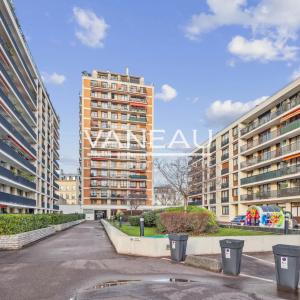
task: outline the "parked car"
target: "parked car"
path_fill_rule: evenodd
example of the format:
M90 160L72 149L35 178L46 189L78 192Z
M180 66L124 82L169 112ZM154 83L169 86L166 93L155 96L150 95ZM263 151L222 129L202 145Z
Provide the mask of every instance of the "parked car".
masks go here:
M244 225L245 223L246 216L244 215L238 215L240 216L236 216L233 220L232 219L230 223L232 224L230 225Z

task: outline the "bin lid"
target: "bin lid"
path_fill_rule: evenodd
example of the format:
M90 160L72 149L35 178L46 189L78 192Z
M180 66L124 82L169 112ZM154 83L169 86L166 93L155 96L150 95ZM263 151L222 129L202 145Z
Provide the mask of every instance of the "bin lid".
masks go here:
M170 240L177 241L186 241L188 239L188 235L186 234L177 233L177 235L175 232L174 234L170 234L168 235Z
M300 246L291 245L277 244L272 247L273 249L273 253L277 255L288 256L296 257L300 256Z
M220 244L221 248L225 248L238 249L243 247L244 245L244 240L232 239L223 239L225 240L220 240Z

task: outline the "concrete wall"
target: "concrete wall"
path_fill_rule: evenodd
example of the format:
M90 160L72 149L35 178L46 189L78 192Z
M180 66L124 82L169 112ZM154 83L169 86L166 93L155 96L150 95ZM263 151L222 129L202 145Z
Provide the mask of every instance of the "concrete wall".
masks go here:
M83 213L83 210L81 205L59 205L60 210L64 213L62 214L82 213Z
M119 254L123 254L140 256L161 257L170 255L169 244L168 238L135 237L131 237L123 233L103 219L102 223L112 243ZM300 245L300 235L267 235L261 236L242 236L228 237L226 238L241 239L245 241L244 252L259 252L272 251L272 246L278 244ZM220 253L219 241L227 237L190 237L187 246L187 255L216 254Z

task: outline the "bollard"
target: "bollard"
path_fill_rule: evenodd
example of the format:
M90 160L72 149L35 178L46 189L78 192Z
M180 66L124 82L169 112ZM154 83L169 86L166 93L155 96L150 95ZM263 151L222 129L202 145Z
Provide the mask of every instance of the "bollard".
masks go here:
M289 228L289 217L287 213L285 213L285 217L284 228L284 234L288 234Z
M122 227L122 216L120 216L119 219L119 227Z
M140 218L140 236L144 236L144 218Z

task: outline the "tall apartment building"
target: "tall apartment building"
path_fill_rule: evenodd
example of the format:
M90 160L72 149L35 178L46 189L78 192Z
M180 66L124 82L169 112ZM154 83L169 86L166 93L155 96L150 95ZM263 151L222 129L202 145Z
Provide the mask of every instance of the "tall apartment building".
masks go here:
M53 107L38 71L34 63L14 11L11 0L1 0L0 5L0 213L24 213L53 212L59 209L57 205L58 197L55 192L59 188L55 181L59 178L56 171L59 167L57 160L59 159L58 148L59 132L59 119Z
M153 123L153 100L154 90L153 86L146 85L143 78L129 75L98 71L94 71L90 74L84 72L82 78L82 93L80 101L80 155L82 198L84 210L88 218L92 219L99 216L109 217L119 210L139 209L143 206L152 205L152 152L150 140Z
M66 174L62 172L60 175L59 182L58 180L59 190L58 192L59 196L59 204L66 205L79 205L79 175L77 174Z
M190 199L201 202L203 206L216 213L217 218L222 221L229 221L233 216L245 213L248 207L252 205L275 204L287 211L291 211L294 216L300 216L300 79L297 79L228 126L213 136L212 141L206 141L202 146L195 150L189 161L189 167Z

